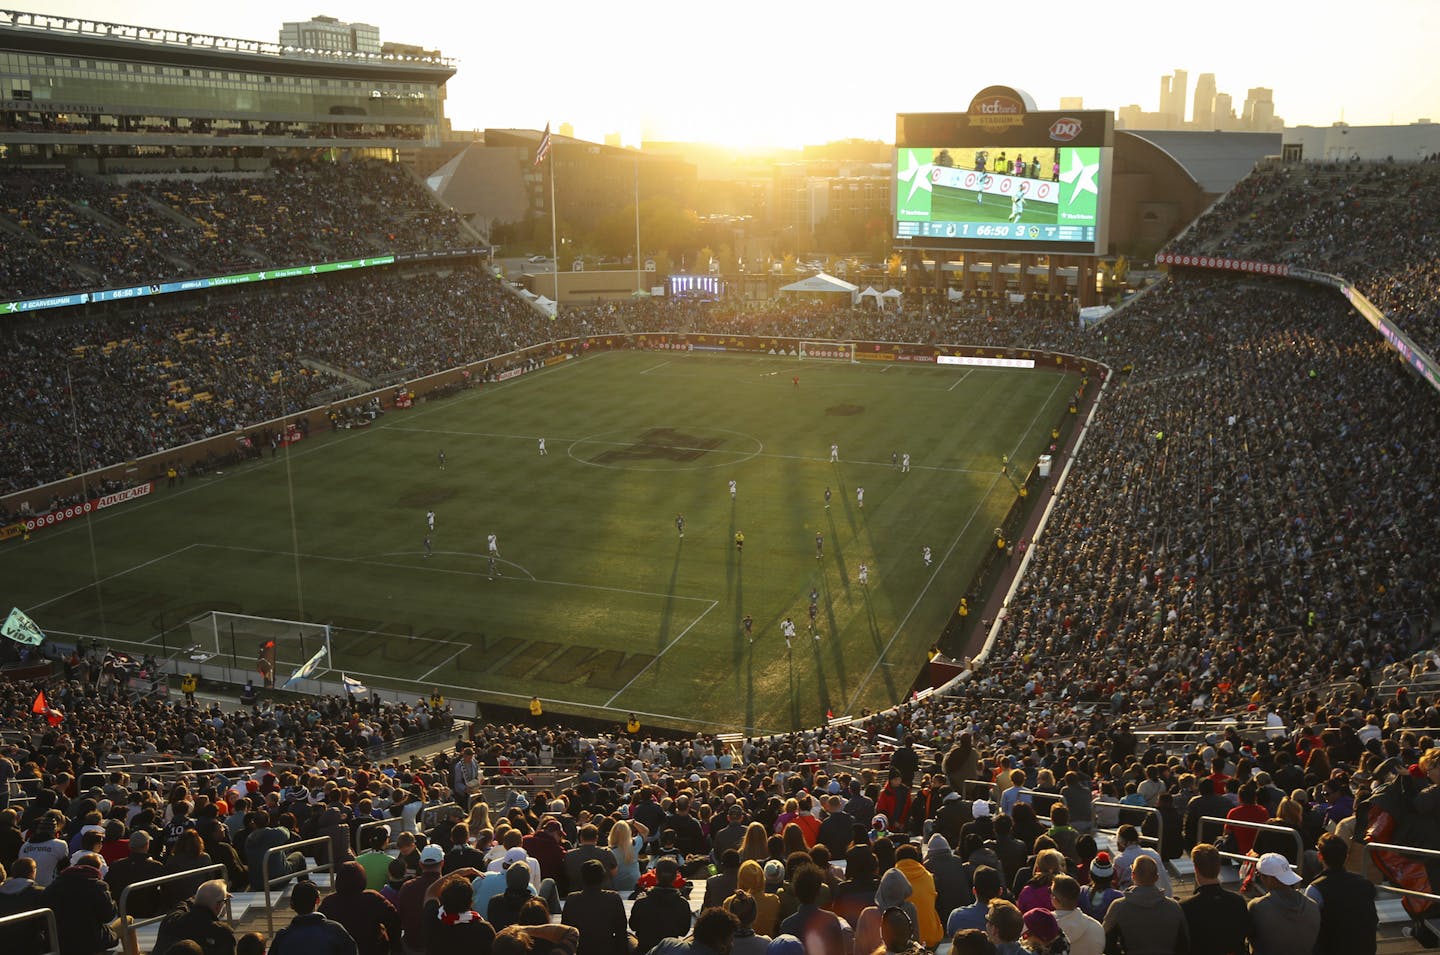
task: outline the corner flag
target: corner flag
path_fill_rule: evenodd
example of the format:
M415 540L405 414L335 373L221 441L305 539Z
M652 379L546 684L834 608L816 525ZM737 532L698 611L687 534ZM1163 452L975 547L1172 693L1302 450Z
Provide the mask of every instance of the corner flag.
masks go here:
M14 608L0 628L0 634L18 643L29 645L40 645L46 637L36 624L22 611L18 608Z
M288 689L300 680L309 678L319 667L322 660L328 652L328 647L322 646L308 661L296 670L283 686L284 689Z
M534 159L534 165L539 165L544 161L547 156L551 146L551 135L549 122L547 124L539 143Z

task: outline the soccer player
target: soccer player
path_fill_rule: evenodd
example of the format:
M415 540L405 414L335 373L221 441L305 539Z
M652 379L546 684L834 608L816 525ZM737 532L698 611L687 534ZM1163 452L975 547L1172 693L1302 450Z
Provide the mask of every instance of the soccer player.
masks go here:
M684 519L683 514L677 514L675 521L675 526L676 526L679 538L684 539Z
M743 552L744 536L743 531L737 531L734 538L736 548L738 552Z
M546 439L543 437L538 437L538 452L540 456L547 456L546 443Z
M809 606L809 614L810 630L815 641L818 642L819 638L816 624L816 620L818 612L818 606L813 600Z
M1019 222L1024 210L1025 195L1028 187L1028 183L1021 182L1018 187L1016 193L1012 200L1012 211L1009 217L1009 222Z
M753 617L747 613L742 619L742 632L746 635L748 643L753 643Z
M428 530L433 533L435 526L435 515L433 510L428 510L426 516Z
M981 175L977 181L977 204L983 204L983 199L986 189L993 181L990 175L987 173Z
M830 456L829 460L833 463L838 462L838 444L831 444L830 451Z
M782 622L781 626L782 634L785 638L787 649L792 647L791 641L796 633L796 628L792 619L788 615Z
M859 509L863 509L864 498L865 490L863 486L857 486L856 490L857 506Z
M446 456L444 450L440 449L438 453L439 468L442 470L446 470Z
M817 531L815 539L817 553L815 558L818 560L822 558L823 554L823 537L821 533Z
M868 585L868 564L861 562L858 568L858 577L859 583L863 586Z
M490 533L487 537L487 543L488 551L493 561L494 557L498 557L498 543L496 534Z
M827 486L825 489L824 494L825 508L828 509L830 508L832 494L831 489Z
M433 554L431 536L427 534L424 539L425 558L430 558Z
M932 564L932 552L930 546L927 545L922 548L922 558L926 567L930 567Z
M898 457L897 452L893 451L891 456L892 460L892 468L897 467L897 459Z
M799 381L798 376L792 376L792 383L795 390L799 390Z
M910 454L907 452L902 455L902 462L901 467L902 473L907 473L910 469Z
M737 480L731 479L728 483L729 491L733 502L736 498L737 494Z

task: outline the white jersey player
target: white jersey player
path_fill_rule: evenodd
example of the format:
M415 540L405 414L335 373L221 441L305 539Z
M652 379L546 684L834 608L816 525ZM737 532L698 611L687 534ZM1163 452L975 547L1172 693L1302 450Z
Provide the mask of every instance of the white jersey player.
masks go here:
M487 537L487 541L488 553L495 556L498 556L498 548L497 535L491 532Z
M830 447L830 455L829 460L833 463L838 462L838 444L832 444Z
M863 486L857 486L856 491L857 507L863 510L865 490Z
M540 456L547 456L546 443L546 439L543 437L538 437L538 452Z
M987 173L982 173L977 180L977 204L983 204L983 198L987 187L991 184L992 180L991 176Z
M858 569L858 577L859 583L863 586L868 585L868 565L864 562L860 562Z
M796 633L796 627L792 619L788 616L781 622L781 630L786 642L787 648L791 648L791 642Z
M1022 182L1018 187L1016 194L1012 197L1012 211L1009 217L1009 221L1014 222L1019 222L1024 210L1025 197L1028 187L1027 183Z
M908 452L902 454L901 463L901 470L903 474L910 470L910 455Z
M930 567L932 564L932 552L930 546L927 545L922 548L922 558L926 567Z
M733 479L728 481L728 488L733 502L736 498L737 494L737 481Z
M429 531L433 533L435 526L435 515L433 510L428 510L426 514L427 527Z

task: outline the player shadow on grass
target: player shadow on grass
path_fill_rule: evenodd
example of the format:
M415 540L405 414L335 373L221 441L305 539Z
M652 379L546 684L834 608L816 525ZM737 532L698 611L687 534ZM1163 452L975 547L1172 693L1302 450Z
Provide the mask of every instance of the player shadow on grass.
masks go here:
M838 638L839 626L835 613L833 594L830 587L828 575L822 575L822 586L826 603L825 613L830 639L822 638L821 643L829 647L829 654L834 663L836 679L841 687L845 686L847 681L846 658ZM842 576L842 581L846 579Z
M669 633L671 629L676 601L676 591L678 579L678 573L684 541L683 537L678 539L670 579L665 589L665 600L661 614L660 622L657 636L657 652L663 653L669 642Z
M885 649L878 619L871 600L870 585L867 583L861 587L867 626L875 650L876 658L881 661L878 669L882 671L888 699L895 699L895 688L891 668L884 665L884 661L880 659Z

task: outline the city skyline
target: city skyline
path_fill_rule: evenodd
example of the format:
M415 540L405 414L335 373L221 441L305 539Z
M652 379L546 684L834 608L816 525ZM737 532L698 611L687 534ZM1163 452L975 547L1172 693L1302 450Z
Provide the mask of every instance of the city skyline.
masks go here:
M739 147L794 146L851 138L891 141L896 112L961 111L976 91L995 82L1027 90L1042 108L1058 108L1062 97L1080 97L1089 109L1160 111L1155 81L1180 69L1194 78L1207 75L1238 104L1249 89L1274 89L1274 110L1291 126L1408 124L1424 117L1440 120L1440 71L1429 56L1428 39L1440 32L1440 4L1403 0L1387 7L1388 18L1354 18L1352 4L1311 3L1300 18L1283 6L1217 0L1176 30L1166 21L1119 21L1075 15L1073 5L1044 0L996 25L987 43L984 19L956 18L950 27L926 25L944 12L891 15L866 4L843 0L819 16L807 9L739 0L722 16L643 1L597 8L569 0L555 0L540 19L516 5L459 11L449 19L427 19L378 0L302 5L295 0L260 0L238 7L159 0L141 3L53 0L35 12L276 42L282 24L321 15L378 26L381 40L431 48L458 60L458 72L448 85L447 115L455 128L573 126L577 136L600 143L617 132L626 146L645 140L699 141ZM1024 65L1016 68L1018 34Z

